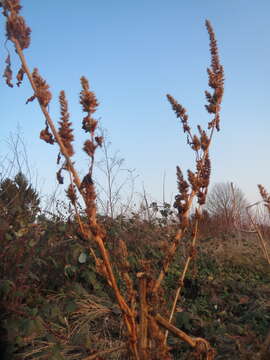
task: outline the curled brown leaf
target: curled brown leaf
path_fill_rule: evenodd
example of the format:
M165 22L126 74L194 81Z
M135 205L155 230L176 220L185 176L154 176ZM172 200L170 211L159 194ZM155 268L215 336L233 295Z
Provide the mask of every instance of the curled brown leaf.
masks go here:
M12 71L11 66L10 55L8 55L5 62L7 64L4 72L3 77L6 79L6 83L9 87L13 88L12 79Z
M22 83L25 72L22 66L18 72L16 77L17 81L16 85L19 87L21 84Z

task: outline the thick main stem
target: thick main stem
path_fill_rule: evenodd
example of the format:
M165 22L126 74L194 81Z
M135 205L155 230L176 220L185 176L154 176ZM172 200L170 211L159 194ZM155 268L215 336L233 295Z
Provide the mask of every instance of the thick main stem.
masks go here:
M165 276L168 271L170 266L173 259L179 243L183 236L186 229L186 226L185 228L181 228L176 232L173 243L170 248L168 252L169 256L166 262L164 263L162 268L153 288L153 293L157 292ZM195 191L192 191L189 197L188 206L188 208L185 214L182 214L184 218L188 219L191 206L195 195Z
M191 252L188 257L185 264L183 271L179 279L179 285L177 289L172 307L169 318L169 323L171 323L173 318L174 313L175 313L178 300L179 300L180 294L184 285L184 280L186 276L189 266L190 263L193 257L193 252L195 248L198 230L198 218L196 218L193 237L192 241L192 245ZM166 343L168 335L168 330L166 330L165 335L164 343Z
M141 356L141 360L147 360L147 356L148 336L148 306L146 297L147 295L147 282L146 275L143 273L141 278L139 279L140 299L140 315L139 336L139 344Z

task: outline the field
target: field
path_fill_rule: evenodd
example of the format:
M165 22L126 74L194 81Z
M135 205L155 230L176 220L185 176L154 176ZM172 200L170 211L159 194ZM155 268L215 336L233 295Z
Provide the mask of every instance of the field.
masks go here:
M130 358L124 349L126 338L123 321L120 316L121 312L109 287L103 277L96 272L95 265L92 257L88 255L87 246L78 236L75 223L66 221L56 216L50 221L40 217L35 225L24 223L24 227L9 228L1 238L2 244L1 270L2 320L2 337L7 359L95 359L90 354L101 353L98 358L119 359ZM269 266L263 256L255 234L224 233L200 234L197 255L184 281L185 285L177 305L174 323L178 328L195 337L207 338L216 351L216 359L256 359L262 347L270 327L270 319ZM160 223L160 218L150 222L144 221L135 216L129 219L100 219L109 233L106 243L112 256L112 263L119 262L119 238L128 239L129 261L132 275L140 271L140 258L151 259L151 276L159 272L164 252L160 245L168 233L172 232L171 226ZM166 279L161 297L161 312L166 314L172 301L186 257L189 237L188 234L183 240ZM190 346L170 335L168 341L174 359L190 359ZM118 286L123 292L127 291L120 272L115 268ZM106 356L101 352L116 348L115 352Z

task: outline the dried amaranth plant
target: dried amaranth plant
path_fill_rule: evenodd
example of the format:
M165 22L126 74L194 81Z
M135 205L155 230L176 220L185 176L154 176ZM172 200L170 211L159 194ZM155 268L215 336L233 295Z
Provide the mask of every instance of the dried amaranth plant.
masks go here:
M209 121L207 130L203 130L200 125L197 126L198 130L198 135L193 133L188 121L189 119L185 108L174 99L171 95L166 95L176 115L181 121L184 133L187 133L187 143L195 153L196 169L195 173L188 169L188 177L186 181L179 166L176 171L179 195L176 195L174 206L178 211L180 227L175 236L173 244L168 252L167 258L164 263L163 268L155 285L155 290L157 289L164 276L168 270L179 243L188 226L189 220L189 215L194 198L197 198L198 207L195 210L195 221L189 256L188 256L182 273L179 279L179 284L170 314L169 320L171 323L189 265L196 253L196 243L198 228L198 223L201 216L201 206L205 204L210 179L211 165L209 154L209 149L213 135L215 130L220 131L220 111L224 88L224 74L223 67L220 63L215 35L212 27L209 21L206 21L206 25L210 39L211 67L207 69L209 80L209 85L213 90L213 92L205 91L205 95L207 100L205 107L208 113L214 117Z
M199 206L205 203L209 182L211 168L210 164L209 149L214 132L219 129L220 117L220 108L223 92L223 69L219 61L217 46L214 33L210 23L206 20L206 25L210 38L211 66L208 70L209 84L213 92L206 91L207 104L206 109L213 116L208 125L208 130L204 130L198 125L198 134L193 134L189 125L187 112L171 95L167 96L177 117L181 120L184 132L187 133L188 144L195 153L196 163L196 171L188 170L187 181L184 177L180 167L177 167L178 194L175 199L175 207L178 211L179 219L179 228L172 241L167 247L160 273L156 279L152 273L151 266L151 260L141 259L141 270L134 275L128 260L128 251L124 240L119 239L119 259L118 264L112 264L109 253L105 245L106 232L97 220L96 191L93 176L95 153L98 147L102 146L103 138L96 134L98 122L93 116L98 104L96 97L85 77L81 77L81 85L80 102L83 112L87 114L82 121L82 128L89 137L84 143L83 149L89 157L89 166L88 171L81 181L75 168L73 160L74 150L72 143L74 139L72 125L68 111L68 104L63 90L59 97L61 118L57 129L48 111L48 106L52 97L47 83L41 76L36 68L31 73L24 55L24 51L30 44L30 35L31 31L20 14L21 6L19 0L6 0L2 2L3 14L6 19L6 36L14 45L22 65L17 74L17 85L20 85L26 74L34 93L26 102L37 100L44 115L45 121L44 129L40 132L40 138L50 144L58 144L60 151L57 160L58 164L62 161L57 176L59 183L64 183L63 170L69 172L70 184L66 191L67 195L74 207L82 235L89 243L89 249L95 260L97 270L107 281L108 285L112 288L126 327L126 349L130 358L138 360L149 359L173 359L166 341L166 330L187 343L195 350L195 356L213 359L215 352L205 339L190 336L170 323L176 307L173 307L169 321L160 313L160 306L163 302L162 284L189 223L189 216L193 200L197 198ZM189 264L195 253L196 233L198 232L195 228L189 256L180 281L182 285ZM13 87L12 78L11 59L8 53L4 75L8 86ZM77 207L78 195L83 199L88 221L86 225L81 219ZM126 285L126 291L121 290L117 283L113 267L117 265ZM95 253L90 244L90 238L94 240L99 250L99 256ZM176 303L180 292L179 288L175 298ZM87 358L102 356L98 353ZM199 208L196 213L199 220Z

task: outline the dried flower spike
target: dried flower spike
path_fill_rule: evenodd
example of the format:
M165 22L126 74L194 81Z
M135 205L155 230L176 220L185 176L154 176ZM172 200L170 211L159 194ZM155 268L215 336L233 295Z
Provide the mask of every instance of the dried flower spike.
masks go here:
M208 129L215 128L219 131L220 127L219 128L220 117L219 119L220 106L222 99L224 91L224 73L223 66L220 64L218 52L217 43L213 29L210 22L206 19L206 25L210 40L211 63L211 67L207 69L209 81L208 83L210 87L214 90L213 94L207 91L206 90L205 94L208 104L204 106L210 114L215 114L215 118L208 123Z
M7 0L3 2L3 7L4 9L3 14L7 17L6 28L6 34L7 38L13 42L17 42L22 50L29 47L30 43L30 39L31 29L27 26L23 17L19 15L19 11L21 10L21 6L18 0Z
M68 112L68 104L65 96L65 92L61 90L59 97L61 116L59 123L59 128L58 132L69 156L72 156L74 153L73 147L71 143L74 139L73 133L73 129L71 127L72 123L68 121L70 116Z
M268 209L270 212L270 195L266 190L263 185L259 184L258 186L260 194L264 202L264 204Z
M22 7L19 0L3 0L2 2L2 6L3 6L5 11L13 11L18 14Z
M36 89L34 96L38 98L39 101L42 106L47 107L52 97L52 96L49 90L49 86L46 82L40 75L37 68L36 67L33 71L32 75L33 81L35 85Z
M81 80L82 90L80 93L80 104L82 105L83 111L87 113L87 117L84 117L82 127L86 132L90 132L93 135L97 126L97 121L90 116L95 112L98 105L99 105L95 95L94 92L90 91L90 89L88 81L85 77L81 77Z
M88 113L91 114L95 112L98 105L98 102L95 96L94 92L90 91L89 83L87 79L83 76L81 78L81 84L83 89L80 94L80 103L82 106L83 107L83 111Z
M171 103L173 111L176 113L177 118L180 118L183 126L183 129L184 133L187 132L189 133L190 132L190 128L188 122L188 116L186 112L186 109L174 99L171 95L167 94L167 98L170 103Z

